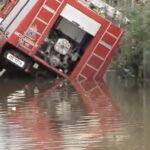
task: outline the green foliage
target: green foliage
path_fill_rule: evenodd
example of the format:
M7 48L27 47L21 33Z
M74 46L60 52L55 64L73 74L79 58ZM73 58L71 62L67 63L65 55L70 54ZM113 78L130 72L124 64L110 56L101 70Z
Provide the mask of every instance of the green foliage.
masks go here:
M127 10L129 11L125 13L127 14L127 15L130 20L130 24L124 27L125 31L126 32L123 40L121 46L121 51L117 58L115 65L115 66L117 69L122 69L126 68L129 69L136 78L140 78L143 77L143 62L148 63L150 64L150 20L150 3L145 4L147 5L134 5L134 7ZM149 54L148 57L147 56L146 58L147 54Z

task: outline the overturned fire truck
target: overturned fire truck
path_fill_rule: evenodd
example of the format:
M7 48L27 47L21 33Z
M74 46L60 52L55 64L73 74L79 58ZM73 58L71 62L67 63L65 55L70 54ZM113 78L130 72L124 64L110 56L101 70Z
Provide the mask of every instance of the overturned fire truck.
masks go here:
M97 80L102 79L118 47L124 32L121 28L105 17L121 16L121 13L117 11L105 3L97 0L85 1L87 0L14 0L10 0L3 9L0 16L0 61L1 69L12 63L14 68L17 67L27 73L34 75L42 73L47 75L54 73L66 78L75 78L79 80L86 79L93 79ZM97 8L104 13L96 12Z

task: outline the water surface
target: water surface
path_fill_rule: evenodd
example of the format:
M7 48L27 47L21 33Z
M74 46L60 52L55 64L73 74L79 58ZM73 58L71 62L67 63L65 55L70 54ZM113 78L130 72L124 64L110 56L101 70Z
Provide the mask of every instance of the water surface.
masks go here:
M117 77L109 76L106 83L102 82L90 82L86 81L80 82L72 82L60 80L45 80L39 81L22 79L6 80L1 79L0 82L0 150L76 150L149 150L150 146L149 141L150 134L149 129L150 121L149 117L150 113L148 105L148 99L149 93L144 91L144 87L131 80L119 80Z

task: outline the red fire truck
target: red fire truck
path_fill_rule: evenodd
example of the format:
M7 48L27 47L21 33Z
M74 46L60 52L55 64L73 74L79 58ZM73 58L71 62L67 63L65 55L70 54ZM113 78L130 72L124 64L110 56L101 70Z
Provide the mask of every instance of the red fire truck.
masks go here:
M114 16L120 16L120 13L107 5L96 0L86 1L88 0L22 0L10 0L4 9L6 13L1 12L0 35L0 56L1 68L8 66L13 63L14 68L17 67L25 72L35 75L42 73L43 74L49 74L56 73L56 74L66 78L76 78L80 80L85 79L102 79L119 45L122 36L124 32L121 28L108 19L103 15ZM96 12L97 8L100 10L99 13Z

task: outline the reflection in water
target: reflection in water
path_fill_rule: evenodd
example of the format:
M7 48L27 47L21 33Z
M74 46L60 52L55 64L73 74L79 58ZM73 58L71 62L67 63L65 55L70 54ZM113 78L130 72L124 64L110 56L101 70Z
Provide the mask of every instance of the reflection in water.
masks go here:
M144 142L142 138L144 138L142 117L143 113L139 107L141 101L137 99L137 103L132 100L133 96L131 94L131 99L125 100L130 91L126 90L119 86L120 82L116 83L116 87L111 89L111 82L110 84L110 88L113 92L113 96L117 99L113 99L106 85L102 82L91 82L85 81L79 82L75 81L71 82L62 80L58 81L48 81L42 82L17 80L15 81L0 81L0 150L56 150L118 150L146 150L143 144ZM119 93L115 91L118 86L119 89ZM124 96L125 97L120 97L120 93ZM137 92L137 89L131 90ZM127 114L131 112L131 116ZM137 111L138 117L136 114Z

